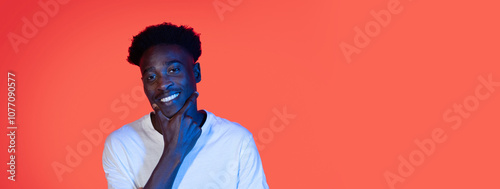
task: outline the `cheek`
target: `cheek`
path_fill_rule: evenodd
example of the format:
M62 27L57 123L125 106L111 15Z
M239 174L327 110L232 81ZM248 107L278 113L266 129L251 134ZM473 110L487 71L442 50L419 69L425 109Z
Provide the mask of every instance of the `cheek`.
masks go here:
M188 78L184 75L186 74L180 74L180 75L172 77L171 76L171 80L175 85L179 86L183 86L183 87L187 85L188 83Z
M189 89L193 89L194 87L194 80L192 80L189 78L185 78L183 79L178 81L178 84L185 90Z
M144 92L147 98L151 100L154 94L154 90L153 87L145 85L144 86Z

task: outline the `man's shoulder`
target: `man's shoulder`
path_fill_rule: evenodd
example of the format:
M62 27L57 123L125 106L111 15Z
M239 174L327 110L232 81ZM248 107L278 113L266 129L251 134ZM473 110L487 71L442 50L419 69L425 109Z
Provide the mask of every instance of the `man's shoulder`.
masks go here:
M208 117L207 121L210 121L211 126L210 130L216 134L219 135L235 137L239 137L244 138L252 137L252 133L250 131L240 124L221 117L217 116L212 113L207 111L207 115Z
M124 125L109 134L106 139L106 143L108 143L123 142L121 141L132 139L133 137L138 135L138 132L140 132L145 121L149 118L149 114L146 115L134 121Z

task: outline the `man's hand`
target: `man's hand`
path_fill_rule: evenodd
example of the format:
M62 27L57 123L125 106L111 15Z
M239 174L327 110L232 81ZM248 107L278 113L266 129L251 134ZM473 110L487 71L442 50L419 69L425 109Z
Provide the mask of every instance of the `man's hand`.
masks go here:
M187 115L187 112L193 105L199 93L194 92L185 103L181 109L170 119L165 116L157 105L153 104L154 113L152 115L152 122L155 128L161 128L165 144L163 153L149 180L144 187L146 189L167 188L171 188L181 164L184 159L194 146L196 142L201 134L201 129L198 123L195 122L191 116Z
M187 111L192 107L198 97L198 93L194 92L188 99L180 110L170 119L165 116L161 111L157 104L152 104L154 110L153 117L153 124L161 128L165 144L164 150L164 154L173 158L181 162L191 150L195 146L196 142L201 134L201 129L198 122L197 124L191 116L187 115Z

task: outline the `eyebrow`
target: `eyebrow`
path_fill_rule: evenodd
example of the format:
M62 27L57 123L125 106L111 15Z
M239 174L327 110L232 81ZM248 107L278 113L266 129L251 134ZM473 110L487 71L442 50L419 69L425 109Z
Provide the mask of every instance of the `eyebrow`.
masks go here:
M163 63L166 64L168 66L174 63L180 63L182 62L176 59ZM155 67L153 66L151 67L150 67L146 69L142 72L142 76L143 74L144 76L145 72L155 69Z

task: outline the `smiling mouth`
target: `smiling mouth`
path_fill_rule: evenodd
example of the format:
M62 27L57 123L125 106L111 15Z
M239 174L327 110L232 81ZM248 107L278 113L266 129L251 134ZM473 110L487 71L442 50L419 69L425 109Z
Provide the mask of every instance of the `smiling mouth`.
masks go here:
M179 96L179 93L176 93L174 94L160 99L161 102L166 103L171 101Z

